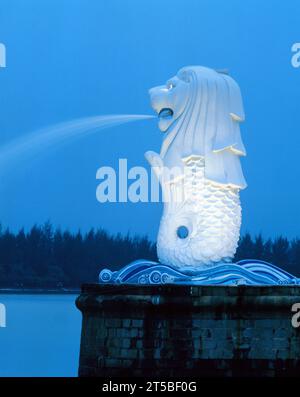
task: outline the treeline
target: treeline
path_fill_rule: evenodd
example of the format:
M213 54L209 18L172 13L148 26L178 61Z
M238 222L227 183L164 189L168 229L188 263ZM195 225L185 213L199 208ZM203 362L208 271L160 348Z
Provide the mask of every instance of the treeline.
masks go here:
M238 248L235 257L236 261L244 259L259 259L273 264L297 276L300 276L300 239L298 238L289 241L287 238L280 236L272 240L273 239L264 240L260 234L253 239L248 232L240 240Z
M54 229L49 222L41 226L35 226L28 232L21 230L16 234L7 229L3 230L0 226L0 288L79 288L83 282L97 282L99 271L103 266L115 270L137 259L147 259L156 261L156 246L146 237L136 237L116 235L114 236L101 229L97 230L92 229L87 233L65 231ZM283 237L279 237L273 240L264 240L260 235L254 238L247 234L241 238L235 260L248 259L260 259L273 263L298 276L300 275L300 239L289 241Z
M145 237L134 237L117 235L112 236L103 230L96 230L92 229L87 233L64 231L58 229L54 230L50 222L40 226L35 226L27 233L22 229L17 233L13 233L8 229L4 230L0 229L0 288L79 288L83 282L97 282L100 268L106 267L113 269L117 269L139 258L145 258L153 260L157 260L155 245Z

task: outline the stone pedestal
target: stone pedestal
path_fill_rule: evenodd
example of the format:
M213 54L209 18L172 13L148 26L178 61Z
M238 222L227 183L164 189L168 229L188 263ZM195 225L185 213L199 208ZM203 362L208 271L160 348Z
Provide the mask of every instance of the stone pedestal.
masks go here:
M198 376L283 376L300 375L300 328L293 328L291 321L293 315L291 308L294 303L300 302L300 286L200 286L161 285L157 286L144 285L103 285L93 284L83 286L76 303L83 315L79 371L79 376Z

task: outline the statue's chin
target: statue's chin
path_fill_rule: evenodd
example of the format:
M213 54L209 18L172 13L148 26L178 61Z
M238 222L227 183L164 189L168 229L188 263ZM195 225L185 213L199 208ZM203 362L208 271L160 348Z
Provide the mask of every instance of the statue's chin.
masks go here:
M159 128L162 132L166 132L173 122L173 117L171 118L167 118L169 119L163 118L159 118L158 126Z

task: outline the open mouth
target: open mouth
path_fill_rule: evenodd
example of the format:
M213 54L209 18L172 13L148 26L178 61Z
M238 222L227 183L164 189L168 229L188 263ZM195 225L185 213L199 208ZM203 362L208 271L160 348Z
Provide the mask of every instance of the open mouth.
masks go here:
M169 108L163 108L159 113L159 117L162 118L167 119L172 117L173 115L173 110Z

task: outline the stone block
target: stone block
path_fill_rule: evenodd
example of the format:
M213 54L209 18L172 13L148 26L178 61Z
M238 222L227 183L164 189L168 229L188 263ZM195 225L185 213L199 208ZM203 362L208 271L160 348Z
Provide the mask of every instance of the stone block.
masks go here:
M122 321L121 319L111 318L107 318L105 321L105 326L108 328L114 328L121 327L122 325Z
M128 328L131 327L132 323L132 320L130 319L123 319L122 325L124 328Z
M105 361L105 367L108 368L121 368L122 366L122 360L120 359L110 358L106 358Z
M125 359L136 359L138 356L138 350L136 349L121 349L120 353L120 357L124 358Z
M132 320L132 327L136 327L138 328L143 327L143 320L141 319L136 319Z

